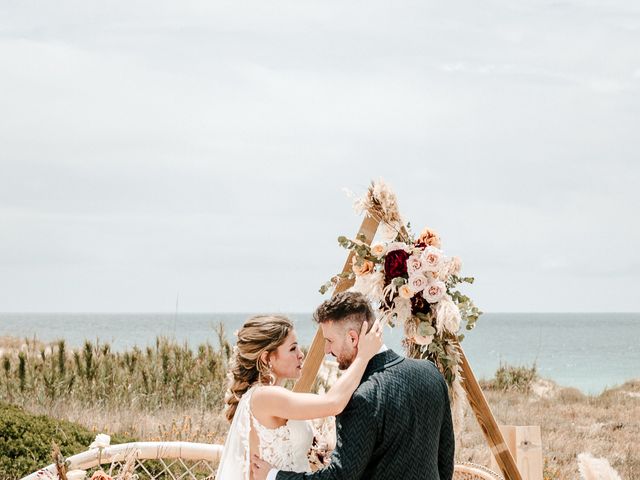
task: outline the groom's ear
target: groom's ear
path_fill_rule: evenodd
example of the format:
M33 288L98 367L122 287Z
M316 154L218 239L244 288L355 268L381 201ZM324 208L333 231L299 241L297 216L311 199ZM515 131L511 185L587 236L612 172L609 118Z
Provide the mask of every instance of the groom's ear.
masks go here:
M347 333L351 343L354 347L358 345L359 339L359 333L352 329L349 329Z

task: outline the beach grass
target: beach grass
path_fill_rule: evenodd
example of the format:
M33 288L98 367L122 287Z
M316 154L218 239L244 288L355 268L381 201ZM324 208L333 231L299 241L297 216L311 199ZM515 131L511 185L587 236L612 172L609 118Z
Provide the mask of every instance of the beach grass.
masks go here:
M164 337L158 337L154 345L143 349L137 347L123 352L114 352L109 343L86 341L82 348L69 349L64 340L45 344L35 339L20 340L4 337L0 339L0 394L7 402L30 408L39 405L45 405L54 410L58 404L70 404L107 410L125 407L134 411L151 412L168 408L217 410L221 406L226 386L226 374L231 349L221 325L217 328L221 347L217 348L208 343L199 345L194 351L189 346Z

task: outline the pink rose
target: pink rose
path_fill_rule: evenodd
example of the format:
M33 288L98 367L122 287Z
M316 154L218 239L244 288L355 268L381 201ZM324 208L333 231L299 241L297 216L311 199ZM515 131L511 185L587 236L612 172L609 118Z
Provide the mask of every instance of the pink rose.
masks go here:
M407 261L407 266L408 272L410 276L415 274L424 270L424 263L420 257L420 256L414 254L409 257Z
M449 275L454 275L459 276L461 271L462 263L461 259L458 257L453 256L455 257L450 258L448 271Z
M408 285L411 290L414 294L424 290L427 285L428 285L428 281L426 277L419 273L416 275L410 276L408 280Z
M428 246L423 252L421 256L422 261L424 265L424 269L428 271L434 272L438 272L444 260L444 256L443 252L439 249L434 247Z
M424 298L430 303L436 303L443 297L446 292L446 286L444 282L440 281L430 281L424 289L423 294Z

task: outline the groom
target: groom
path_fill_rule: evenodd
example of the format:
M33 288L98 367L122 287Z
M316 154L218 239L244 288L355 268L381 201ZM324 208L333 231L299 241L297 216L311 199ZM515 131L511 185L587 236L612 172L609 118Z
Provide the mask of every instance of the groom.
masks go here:
M256 457L252 458L252 471L255 480L329 480L383 480L399 478L403 480L451 480L453 473L454 439L447 386L441 374L430 361L405 358L384 347L370 360L361 382L344 411L336 417L337 444L328 466L313 473L299 473L278 471ZM314 319L320 324L325 340L325 353L330 353L336 358L341 369L346 369L356 357L360 328L363 322L374 323L374 315L368 301L361 293L343 292L321 304L314 313Z

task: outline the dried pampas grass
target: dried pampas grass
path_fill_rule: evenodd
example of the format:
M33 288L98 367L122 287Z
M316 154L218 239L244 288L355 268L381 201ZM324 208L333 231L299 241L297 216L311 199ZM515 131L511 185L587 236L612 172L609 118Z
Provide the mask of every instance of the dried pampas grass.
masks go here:
M402 239L408 242L407 233L404 226L404 222L400 213L395 192L381 178L371 182L366 194L362 197L358 197L352 192L346 189L345 190L348 196L354 199L354 209L357 214L365 214L381 222L381 233L386 241L392 241L398 235L405 238Z
M590 453L581 453L577 456L580 474L583 480L622 480L618 473L614 470L605 458L595 458Z

